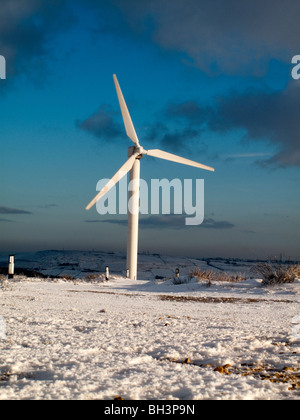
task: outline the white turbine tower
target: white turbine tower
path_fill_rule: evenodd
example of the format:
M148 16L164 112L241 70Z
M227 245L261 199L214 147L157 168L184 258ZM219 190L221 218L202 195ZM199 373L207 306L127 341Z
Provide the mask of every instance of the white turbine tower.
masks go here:
M127 276L131 279L137 279L138 234L139 212L140 165L140 159L145 155L155 157L166 160L207 170L214 171L214 168L183 158L167 152L156 149L150 150L145 150L140 144L121 90L117 79L116 75L113 75L115 85L123 119L127 136L133 141L134 145L128 148L128 160L111 179L87 206L85 210L88 210L129 172L130 182L130 188L128 200L128 227L127 250Z

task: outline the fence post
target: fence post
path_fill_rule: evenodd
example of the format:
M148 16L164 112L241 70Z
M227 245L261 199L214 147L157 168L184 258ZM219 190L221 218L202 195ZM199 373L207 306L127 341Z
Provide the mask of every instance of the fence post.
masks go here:
M6 60L4 56L0 55L0 79L6 79Z
M105 279L108 280L109 280L109 268L107 265L105 268Z
M11 279L14 277L14 255L10 255L9 257L8 272L8 278Z

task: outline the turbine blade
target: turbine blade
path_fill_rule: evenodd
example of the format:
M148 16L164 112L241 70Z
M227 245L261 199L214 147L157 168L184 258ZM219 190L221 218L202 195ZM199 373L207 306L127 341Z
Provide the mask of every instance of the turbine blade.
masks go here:
M194 161L166 152L162 151L158 149L154 149L152 150L148 150L146 154L148 155L166 160L172 161L178 163L195 167L211 171L214 171L214 168L210 167Z
M119 170L102 189L88 205L85 210L88 210L102 197L122 179L131 169L138 154L139 153L134 153Z
M118 98L124 123L127 136L138 146L139 146L139 141L135 131L127 106L125 101L119 84L116 76L114 73L113 77Z

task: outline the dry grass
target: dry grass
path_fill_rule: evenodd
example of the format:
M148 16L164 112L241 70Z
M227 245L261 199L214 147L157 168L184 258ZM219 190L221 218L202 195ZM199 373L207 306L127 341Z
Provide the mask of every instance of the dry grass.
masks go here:
M234 275L226 273L227 272L215 272L211 270L203 270L199 268L194 268L196 269L191 270L189 276L191 278L196 278L200 282L204 280L208 282L208 286L209 285L214 281L219 282L240 282L245 280L245 277L240 274L239 273Z
M279 263L259 263L253 267L250 271L252 274L256 275L260 278L262 278L262 286L270 286L278 284L293 283L300 274L300 265L288 266L284 266Z
M295 274L296 278L299 278L300 280L300 265L298 264L299 265L295 265L291 266L291 268Z
M5 276L1 274L0 275L0 289L5 290L7 289L8 282L7 280L7 276Z

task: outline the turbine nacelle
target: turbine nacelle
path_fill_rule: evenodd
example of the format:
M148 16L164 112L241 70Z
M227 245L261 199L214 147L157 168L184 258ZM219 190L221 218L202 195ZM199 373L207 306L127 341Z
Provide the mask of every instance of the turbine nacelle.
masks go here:
M128 158L135 154L137 159L138 159L142 158L144 154L147 154L147 152L143 147L139 145L140 146L130 146L128 149Z

